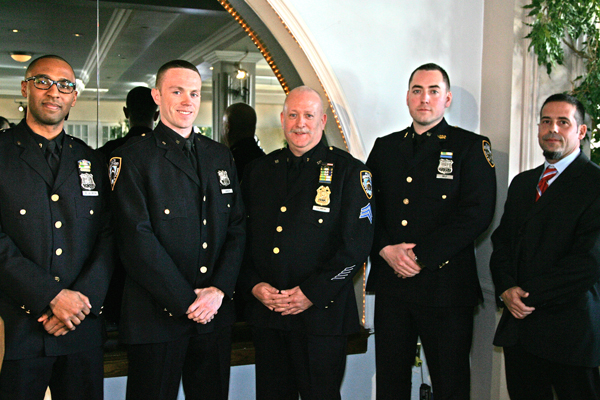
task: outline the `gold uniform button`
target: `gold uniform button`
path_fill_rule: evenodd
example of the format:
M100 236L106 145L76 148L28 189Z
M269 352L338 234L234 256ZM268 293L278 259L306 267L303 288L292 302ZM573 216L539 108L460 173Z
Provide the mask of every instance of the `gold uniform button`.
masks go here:
M168 215L170 214L170 210L169 209L165 209L164 212L167 216Z
M94 210L90 210L89 212L91 216L92 215L94 214Z
M99 314L100 315L104 312L102 311L100 311Z
M203 200L205 203L206 199L206 196L203 196Z
M279 254L280 250L278 247L276 247L273 249L273 253L275 254Z
M442 195L442 199L446 199L447 197L447 195Z
M319 219L318 221L321 225L323 223L323 219Z
M406 181L409 183L411 183L413 179L412 180L412 176L411 178L410 176L406 178Z
M21 209L20 212L21 215L25 215L26 214L26 210L25 209Z
M205 274L208 270L206 266L202 266L200 269L200 272L203 274Z
M57 276L54 278L56 282L60 282L60 277Z
M62 226L62 222L60 221L56 221L55 224L55 228L60 229Z
M202 245L203 249L206 249L208 245L207 244L205 241Z
M403 200L403 204L408 205L409 204L409 200L410 199L406 198Z
M169 315L171 318L173 316L170 312Z
M145 137L147 135L144 133L140 136Z
M60 248L57 248L55 252L57 256L60 256L63 252L64 251Z
M164 311L167 312L168 312L167 308L164 308Z
M51 199L53 202L57 202L59 199L60 198L59 195L55 194L54 193L51 197Z
M29 310L25 311L27 314L30 314L31 312L32 311Z
M230 208L230 204L227 204L227 207Z
M402 220L401 224L403 225L401 226L406 226L408 225L408 221L406 220Z
M280 212L286 212L287 210L288 209L284 206L282 206L280 210L282 211Z
M203 221L203 225L206 225L207 224L207 220L205 218Z
M283 230L284 229L280 226L279 225L276 229L277 232L282 232Z

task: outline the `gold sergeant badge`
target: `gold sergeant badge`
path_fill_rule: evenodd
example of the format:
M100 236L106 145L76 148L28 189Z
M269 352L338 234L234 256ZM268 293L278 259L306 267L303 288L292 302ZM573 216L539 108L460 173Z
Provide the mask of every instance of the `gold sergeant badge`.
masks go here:
M322 184L317 190L317 195L315 199L316 204L320 206L327 206L330 202L330 194L331 192L328 186L323 186Z

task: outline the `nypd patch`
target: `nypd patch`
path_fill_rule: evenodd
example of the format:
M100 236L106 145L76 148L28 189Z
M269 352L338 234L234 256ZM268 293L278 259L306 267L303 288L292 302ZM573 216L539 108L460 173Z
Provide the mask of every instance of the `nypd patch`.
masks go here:
M361 185L368 199L371 199L373 195L372 176L370 172L365 170L364 170L360 172L360 177Z
M111 185L111 190L114 190L115 185L119 176L122 164L122 158L120 157L112 157L109 163L109 177Z
M484 140L482 143L483 152L486 159L492 168L496 167L493 161L492 150L491 145L488 141Z

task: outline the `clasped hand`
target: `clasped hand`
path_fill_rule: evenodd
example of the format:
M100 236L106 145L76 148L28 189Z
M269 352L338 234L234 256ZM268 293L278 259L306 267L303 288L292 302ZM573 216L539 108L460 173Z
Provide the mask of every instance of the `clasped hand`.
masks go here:
M197 323L206 324L214 319L222 303L224 292L217 288L212 286L207 288L200 288L193 290L196 294L196 299L189 307L186 313L190 319Z
M265 282L261 282L252 288L252 294L264 305L272 311L280 313L283 315L295 315L300 313L311 307L313 304L303 293L299 286L297 286L291 289L283 290L277 289Z
M379 254L395 272L396 276L404 278L414 277L421 272L421 267L416 262L416 256L413 249L417 244L409 243L402 243L394 245L389 245L380 250Z
M49 304L49 310L37 320L43 324L45 330L50 334L57 336L64 335L71 331L75 330L76 326L80 324L90 312L92 306L88 298L80 292L67 289L63 289Z

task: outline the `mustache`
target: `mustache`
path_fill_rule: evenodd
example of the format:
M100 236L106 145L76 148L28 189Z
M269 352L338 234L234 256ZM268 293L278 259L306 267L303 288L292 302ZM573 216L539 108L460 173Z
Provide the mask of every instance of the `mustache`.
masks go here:
M554 133L550 132L542 136L542 139L545 140L557 140L562 141L563 139L561 135Z
M299 133L306 134L310 133L310 130L306 129L294 129L290 130L290 133Z

